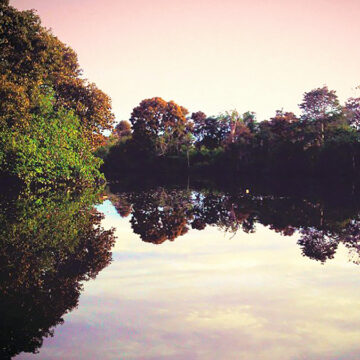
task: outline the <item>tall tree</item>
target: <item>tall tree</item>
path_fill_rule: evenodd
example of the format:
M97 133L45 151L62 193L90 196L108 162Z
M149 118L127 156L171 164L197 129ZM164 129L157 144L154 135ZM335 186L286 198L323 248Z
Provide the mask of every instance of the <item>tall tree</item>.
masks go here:
M168 102L159 97L143 100L138 106L133 109L130 120L133 130L133 139L140 147L147 148L155 152L156 154L161 156L166 154L179 152L181 146L186 136L190 124L186 117L188 111L183 107L178 105L172 101Z
M197 147L204 146L209 149L214 149L220 146L228 134L229 130L226 123L220 119L216 117L207 117L203 112L199 111L192 114L191 118L194 124L194 135L196 140L195 143Z
M327 124L328 124L338 116L342 113L342 109L335 91L329 90L327 86L323 86L325 87L315 89L311 91L304 94L303 98L303 102L299 105L303 112L302 118L306 121L315 123L318 128L318 141L319 145L323 145L325 138L325 129Z
M111 103L110 98L95 86L82 78L82 72L79 65L76 53L41 25L41 21L34 11L19 11L2 0L0 4L0 75L3 93L3 84L7 83L6 92L14 92L16 87L29 104L27 113L32 112L37 105L36 99L50 87L54 90L57 104L75 112L79 118L84 135L89 138L92 146L98 145L103 140L102 131L111 128L114 117L111 110ZM30 116L23 116L24 105L18 113L14 112L12 122L20 126L26 126L26 119ZM10 103L10 105L2 105L0 112L0 117L8 115L1 110L14 104L14 97L9 95L2 98L2 103ZM16 108L16 104L12 107Z
M277 140L285 141L296 141L297 139L296 133L297 127L295 126L299 120L294 113L290 112L285 112L282 110L277 110L275 117L271 118L269 122L270 131L271 131L273 135Z
M349 98L345 104L344 110L345 112L346 118L349 124L350 125L359 130L360 126L360 98Z

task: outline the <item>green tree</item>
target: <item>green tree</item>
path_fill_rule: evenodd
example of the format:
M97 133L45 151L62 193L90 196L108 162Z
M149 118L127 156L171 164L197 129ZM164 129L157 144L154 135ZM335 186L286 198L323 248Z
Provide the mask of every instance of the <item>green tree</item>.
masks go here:
M79 65L76 53L57 38L48 30L41 26L41 21L34 11L20 11L2 1L0 11L0 87L2 104L0 110L0 117L11 117L12 125L26 127L31 114L36 107L39 94L46 92L49 87L55 91L56 106L62 106L69 110L73 110L79 119L83 135L89 139L93 148L101 143L103 138L102 131L111 128L114 117L111 111L111 99L93 84L85 80L81 76L82 72ZM17 106L20 98L23 98L23 105L17 110ZM13 108L10 115L6 112L8 108ZM2 89L4 82L7 83L6 90Z
M90 144L82 137L78 118L71 112L62 108L54 108L54 96L50 93L40 97L37 110L33 112L26 128L20 127L15 129L4 121L0 123L1 128L0 135L0 173L18 178L28 185L38 184L55 186L59 183L76 184L90 184L103 178L98 169L102 162L91 153Z

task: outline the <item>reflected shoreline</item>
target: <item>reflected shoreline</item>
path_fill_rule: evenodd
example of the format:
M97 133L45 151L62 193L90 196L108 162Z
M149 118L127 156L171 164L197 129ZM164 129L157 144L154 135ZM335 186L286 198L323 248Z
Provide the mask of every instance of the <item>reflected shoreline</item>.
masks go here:
M120 217L128 220L129 229L144 242L160 245L168 241L175 241L181 247L181 238L194 229L206 235L207 229L214 228L233 236L238 233L237 241L241 241L241 234L255 233L262 226L283 236L289 237L296 235L298 254L324 264L332 261L340 245L347 249L349 261L356 265L360 263L360 204L357 187L352 184L341 186L336 183L319 184L308 182L302 186L279 179L264 183L248 180L240 184L220 184L189 179L184 185L177 183L160 186L148 179L140 189L134 181L110 183L106 193L102 190L86 189L81 192L56 192L37 194L3 195L0 216L2 221L0 255L1 316L3 320L1 331L1 356L5 359L10 359L20 353L38 353L45 338L53 336L56 327L62 324L64 315L76 309L85 282L95 277L112 262L112 250L115 242L114 229L105 230L102 223L104 216L93 208L105 199L110 200ZM143 267L141 262L136 266Z
M264 184L254 183L252 187L245 185L235 190L234 187L226 189L200 187L200 183L192 187L183 188L178 184L168 187L150 187L142 191L129 191L127 184L113 183L108 186L109 198L121 217L129 217L133 231L145 242L160 244L167 240L173 241L177 238L187 233L189 229L203 230L208 226L214 226L226 232L235 233L240 230L250 234L256 231L256 225L261 224L284 236L290 236L297 232L300 237L298 244L303 255L323 263L334 257L340 242L349 250L349 259L358 265L360 261L360 203L354 186L338 188L334 193L334 184L329 183L322 187L322 192L312 192L322 184L314 184L306 195L306 186L296 193L292 192L292 187L279 187L280 183L276 183L277 192L269 193L269 182L264 191Z
M112 255L111 250L115 241L113 230L104 230L101 225L102 215L94 209L94 204L99 203L99 191L88 187L80 192L62 191L41 194L9 193L1 197L0 221L2 225L0 232L0 313L1 320L0 331L0 357L5 360L23 352L37 353L43 344L43 339L54 335L55 327L63 323L63 316L76 308L82 291L84 282L92 279L111 262Z

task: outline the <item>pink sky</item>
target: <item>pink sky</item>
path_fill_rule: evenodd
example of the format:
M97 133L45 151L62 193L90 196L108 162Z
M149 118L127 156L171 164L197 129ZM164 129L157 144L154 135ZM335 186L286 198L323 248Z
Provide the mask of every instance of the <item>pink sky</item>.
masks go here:
M114 110L117 120L128 119L132 109L143 99L158 96L174 101L192 111L202 110L209 115L236 108L239 112L256 111L259 120L271 117L278 108L296 112L304 92L325 84L336 91L343 102L347 97L360 95L354 88L360 84L360 48L357 43L360 36L360 1L356 0L217 0L96 0L10 0L11 4L20 9L36 8L44 25L53 29L54 34L76 51L85 76L112 97Z

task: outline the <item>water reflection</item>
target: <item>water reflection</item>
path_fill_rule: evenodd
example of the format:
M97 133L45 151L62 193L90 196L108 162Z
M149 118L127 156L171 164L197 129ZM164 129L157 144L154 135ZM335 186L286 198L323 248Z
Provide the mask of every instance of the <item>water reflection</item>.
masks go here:
M344 244L349 250L349 258L356 263L360 262L360 209L354 199L342 203L327 201L330 199L312 200L298 197L267 195L251 195L248 190L241 192L226 192L210 190L170 189L160 187L146 191L136 192L119 192L113 184L111 190L110 199L121 217L130 217L130 222L134 233L139 234L143 241L161 245L166 240L172 241L188 232L189 228L203 230L208 226L214 226L226 232L235 233L240 230L246 233L255 232L257 224L261 224L285 236L290 236L297 232L301 235L298 243L303 255L323 263L333 258L340 242Z
M105 231L100 225L102 215L93 208L93 204L99 196L90 189L78 194L62 192L33 195L22 194L1 199L0 221L1 225L0 236L0 359L9 359L22 352L36 353L46 337L53 336L55 327L63 322L62 316L77 306L83 282L96 277L99 272L111 262L111 248L114 243L113 230Z
M191 188L154 187L144 191L131 190L111 184L106 202L97 209L105 214L104 220L93 208L99 197L90 192L79 194L53 194L4 200L0 214L2 223L0 256L1 306L1 358L9 358L22 352L16 359L67 359L71 360L94 359L177 359L240 359L354 359L360 356L358 341L360 335L359 248L360 224L358 198L352 191L347 195L331 192L329 196L296 195L264 192L223 190L197 187ZM117 241L114 246L114 233L103 229L116 226ZM85 281L98 275L96 281ZM37 356L28 353L40 351Z

